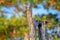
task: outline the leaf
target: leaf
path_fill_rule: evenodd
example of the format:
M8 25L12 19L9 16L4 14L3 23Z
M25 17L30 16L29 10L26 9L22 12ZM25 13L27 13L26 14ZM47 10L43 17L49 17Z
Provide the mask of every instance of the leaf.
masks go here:
M20 0L21 3L26 3L28 1L24 0Z

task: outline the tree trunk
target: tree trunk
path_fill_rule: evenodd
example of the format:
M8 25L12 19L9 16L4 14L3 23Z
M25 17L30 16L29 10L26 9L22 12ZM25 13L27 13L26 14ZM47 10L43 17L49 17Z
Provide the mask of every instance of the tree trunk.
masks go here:
M30 9L27 9L27 19L29 27L29 40L35 40L35 35L33 23L32 17L32 13Z
M42 25L42 31L41 29L42 33L42 40L46 40L45 35L45 22L43 22Z
M26 6L28 6L29 5L25 5L24 8L25 8L24 11L26 12L27 16L26 18L28 23L29 29L29 39L27 40L35 40L35 36L34 33L35 35L34 29L32 17L32 12L30 8Z

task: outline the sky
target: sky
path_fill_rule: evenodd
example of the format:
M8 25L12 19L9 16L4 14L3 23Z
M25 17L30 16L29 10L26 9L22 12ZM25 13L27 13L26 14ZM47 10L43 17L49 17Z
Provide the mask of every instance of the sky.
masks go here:
M47 9L44 8L43 4L37 4L37 7L39 8L33 8L32 6L32 14L33 16L38 14L42 15L40 14L46 14L50 13L55 14L56 13L60 14L60 11L54 10L56 9L49 8L47 12ZM4 14L8 17L6 18L9 18L13 15L11 14L15 12L12 10L15 10L15 8L13 7L8 8L3 6L1 9L3 11L7 14ZM22 15L22 12L19 12L20 15ZM59 17L60 17L60 16L59 15Z

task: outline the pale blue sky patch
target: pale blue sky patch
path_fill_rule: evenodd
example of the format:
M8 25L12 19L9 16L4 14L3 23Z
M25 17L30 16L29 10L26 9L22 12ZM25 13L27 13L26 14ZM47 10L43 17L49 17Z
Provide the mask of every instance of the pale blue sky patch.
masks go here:
M37 9L33 8L32 7L32 11L33 15L37 14L41 14L39 15L44 14L48 14L48 11L46 9L42 8Z
M18 16L22 16L23 14L21 10L19 13L16 13L17 18Z
M36 4L38 8L43 8L44 10L44 4Z
M55 14L59 12L55 9L49 8L48 10L48 14L49 13Z
M1 9L2 12L9 13L14 13L12 12L16 9L13 7L9 7L11 8L5 7L3 6Z
M47 14L52 13L53 14L58 13L58 11L54 9L50 8L48 10L44 8L44 5L42 4L37 4L37 8L32 8L32 14L33 16L37 14L41 14L39 15L43 14ZM13 13L16 13L14 12L15 8L16 7L12 7L8 8L3 6L1 9L3 12L8 13L5 15L9 18ZM19 15L22 15L22 12L19 12ZM60 11L59 10L59 12L60 12Z
M56 17L60 19L60 11L58 11L58 16Z
M12 15L13 14L6 14L7 18L9 19Z

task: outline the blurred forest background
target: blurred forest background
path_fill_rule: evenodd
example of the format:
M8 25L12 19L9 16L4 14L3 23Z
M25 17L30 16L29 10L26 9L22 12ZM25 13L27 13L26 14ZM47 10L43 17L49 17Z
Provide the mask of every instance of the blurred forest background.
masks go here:
M16 36L20 36L21 37L21 40L23 40L23 39L26 36L26 34L28 34L28 31L29 33L33 33L34 30L33 27L30 27L31 25L33 25L34 22L35 20L47 21L48 23L45 25L47 28L50 29L50 28L52 29L55 27L58 29L59 28L59 24L60 24L60 0L0 0L0 40L7 40L7 39L9 36L13 36L16 37ZM60 39L59 39L56 37L56 40L60 40ZM33 35L34 36L33 34L31 34L31 36ZM28 19L31 18L31 20ZM35 30L38 31L38 29ZM43 8L41 9L41 8ZM10 9L11 9L11 10ZM43 9L43 10L42 9ZM51 10L50 10L51 9ZM39 11L40 10L40 11ZM42 11L41 10L42 10ZM33 12L34 11L34 12ZM30 24L29 24L30 23ZM51 25L50 24L51 24ZM32 29L31 29L32 28ZM55 40L55 39L54 39Z

